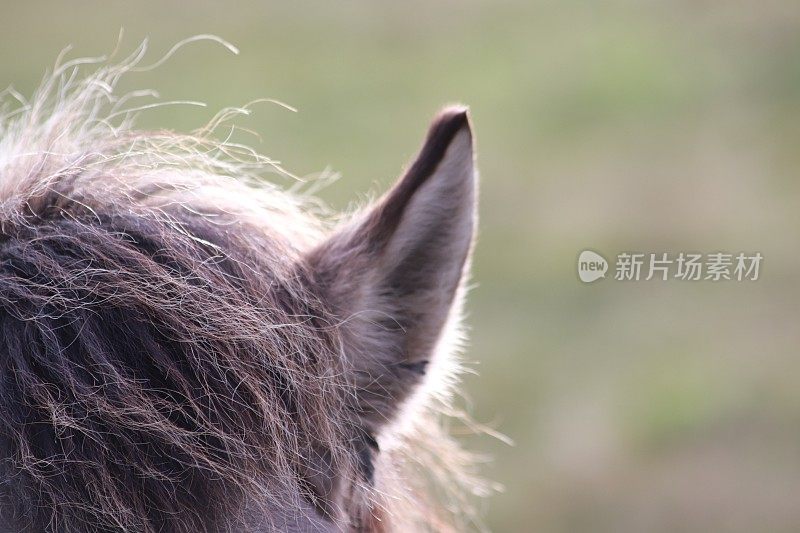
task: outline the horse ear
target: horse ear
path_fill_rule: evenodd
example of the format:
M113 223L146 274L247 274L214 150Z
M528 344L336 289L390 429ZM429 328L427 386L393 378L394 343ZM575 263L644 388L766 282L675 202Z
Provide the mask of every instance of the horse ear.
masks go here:
M459 290L472 244L476 215L476 174L474 168L473 141L467 109L463 107L450 107L442 111L433 122L419 155L392 189L368 208L340 227L308 256L308 264L322 299L339 318L349 376L354 384L354 410L363 429L370 437L387 422L395 418L399 409L440 358L434 354L451 315L455 316Z

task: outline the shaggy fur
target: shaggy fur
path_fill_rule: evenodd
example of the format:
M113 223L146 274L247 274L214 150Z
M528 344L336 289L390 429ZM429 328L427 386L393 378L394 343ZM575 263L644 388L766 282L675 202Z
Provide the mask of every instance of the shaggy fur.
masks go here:
M466 458L440 434L435 405L445 405L456 366L448 353L457 330L459 293L473 232L474 190L471 138L465 110L454 107L438 117L418 160L386 198L332 231L312 216L311 204L264 181L259 175L276 164L238 144L209 140L214 128L238 110L226 110L210 128L190 135L132 130L130 112L120 111L134 95L114 96L116 80L140 60L143 48L119 65L102 66L86 78L78 78L78 62L60 65L32 99L0 117L0 531L125 531L138 532L398 530L459 527L460 492L438 483L446 471L467 478L451 465Z

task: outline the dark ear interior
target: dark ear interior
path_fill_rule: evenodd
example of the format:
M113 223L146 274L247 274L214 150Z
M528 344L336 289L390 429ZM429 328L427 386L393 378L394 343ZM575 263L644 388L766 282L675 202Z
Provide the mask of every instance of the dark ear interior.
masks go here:
M467 109L462 107L449 107L434 119L420 153L400 179L384 196L337 230L306 258L320 296L340 319L345 351L355 393L352 407L357 423L369 440L387 423L395 418L401 406L422 380L429 366L437 363L432 358L455 301L464 273L474 234L476 199L473 140Z

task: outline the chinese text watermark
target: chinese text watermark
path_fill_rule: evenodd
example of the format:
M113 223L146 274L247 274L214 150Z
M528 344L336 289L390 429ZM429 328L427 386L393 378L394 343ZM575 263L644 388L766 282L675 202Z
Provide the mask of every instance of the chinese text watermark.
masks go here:
M681 252L672 254L664 252L654 253L622 252L617 255L613 268L615 281L648 281L654 279L664 281L671 279L686 281L758 281L763 257L760 252L748 253L743 252L735 253L716 252L707 254ZM578 257L578 275L582 282L589 283L605 277L610 265L603 256L591 250L584 250Z

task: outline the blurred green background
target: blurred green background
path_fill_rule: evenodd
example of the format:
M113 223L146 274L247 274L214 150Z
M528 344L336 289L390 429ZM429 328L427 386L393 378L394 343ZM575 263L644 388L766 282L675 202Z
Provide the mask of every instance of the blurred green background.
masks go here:
M242 53L235 57L212 43L191 44L156 71L128 75L122 89L155 88L165 98L207 101L209 108L170 107L142 115L140 125L188 130L203 125L217 109L268 96L298 107L297 114L266 104L238 123L261 134L255 146L303 177L331 169L344 175L320 194L337 209L386 188L418 147L430 118L442 104L459 100L472 106L481 174L481 221L469 315L473 340L466 356L480 375L465 379L465 395L476 418L514 439L514 447L488 437L470 439L471 448L494 456L484 472L506 489L484 502L487 526L498 532L800 531L800 286L797 279L800 265L800 4L795 0L504 1L412 2L3 2L0 20L0 82L28 95L65 44L75 45L70 57L110 53L123 26L123 50L131 50L145 36L152 38L148 64L179 40L197 33L215 33L237 44ZM619 282L609 279L585 286L576 277L576 258L587 247L613 258L618 252L759 251L765 256L758 282Z

